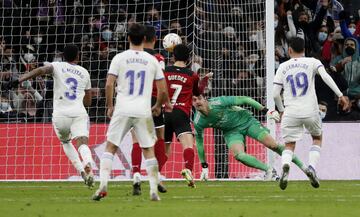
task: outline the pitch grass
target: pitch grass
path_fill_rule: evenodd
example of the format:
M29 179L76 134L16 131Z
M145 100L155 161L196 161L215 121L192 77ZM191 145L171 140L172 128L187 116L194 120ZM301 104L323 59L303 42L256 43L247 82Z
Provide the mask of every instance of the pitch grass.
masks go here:
M0 183L0 217L7 217L111 217L120 216L129 217L133 216L140 217L221 217L225 216L238 217L311 217L360 217L360 181L322 181L320 189L313 189L308 182L290 182L288 188L284 191L280 190L277 182L244 182L197 182L197 189L189 189L184 182L167 182L168 193L161 195L162 200L158 202L149 202L147 182L142 184L143 196L131 196L131 182L110 183L109 195L100 202L89 200L95 190L89 190L80 182L58 182L54 183L44 182L14 182L10 183L4 182Z

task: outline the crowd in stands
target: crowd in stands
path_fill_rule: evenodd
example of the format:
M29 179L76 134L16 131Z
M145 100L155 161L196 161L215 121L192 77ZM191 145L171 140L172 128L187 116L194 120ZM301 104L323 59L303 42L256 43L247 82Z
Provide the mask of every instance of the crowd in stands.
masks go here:
M130 0L124 5L115 0L5 0L0 2L0 61L0 122L50 122L52 110L52 78L38 78L32 81L23 83L18 89L10 91L3 89L7 82L47 62L62 61L62 51L65 44L72 43L78 45L81 51L81 65L90 71L92 82L93 103L88 112L92 122L106 122L104 90L107 72L112 57L127 48L126 30L131 23L140 22L156 27L158 39L156 49L171 63L171 55L161 47L161 39L169 32L178 33L182 38L183 42L194 49L191 68L201 76L213 71L213 80L204 92L209 96L230 95L247 95L265 104L266 91L265 5L253 0L215 0L211 2L183 0L162 1L156 0ZM295 36L304 38L306 42L306 56L320 59L341 90L348 96L353 105L351 110L346 112L338 111L335 97L331 90L320 79L316 79L316 86L319 103L328 107L324 121L346 120L347 121L360 120L360 66L359 51L360 29L359 14L343 8L341 0L275 0L275 66L289 59L287 40Z

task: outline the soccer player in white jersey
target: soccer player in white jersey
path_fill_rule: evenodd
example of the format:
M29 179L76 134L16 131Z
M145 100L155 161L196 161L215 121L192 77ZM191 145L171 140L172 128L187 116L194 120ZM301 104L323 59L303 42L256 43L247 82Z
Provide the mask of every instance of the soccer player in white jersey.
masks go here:
M145 27L140 24L133 24L129 27L128 34L128 39L130 43L130 49L116 55L111 62L108 74L106 85L107 116L111 119L107 134L107 144L100 163L100 186L93 196L93 200L99 200L107 195L108 180L111 172L113 158L121 141L128 131L133 128L145 158L145 163L150 185L150 200L155 201L160 200L157 187L159 183L158 170L158 163L155 157L153 147L157 139L156 137L152 113L156 115L160 114L162 104L169 100L163 72L156 58L143 50L143 43L145 39ZM151 109L151 96L154 79L158 90L156 103ZM117 92L115 109L113 105L114 84L116 80L117 86Z
M320 157L320 153L322 140L322 133L318 102L315 90L315 75L319 74L325 83L334 91L338 98L340 104L345 110L348 106L348 102L341 92L320 61L314 58L304 57L304 40L300 38L296 37L289 40L289 47L288 51L291 59L281 64L276 73L274 80L274 98L276 105L282 116L281 125L281 130L285 145L285 149L282 153L282 173L279 184L282 191L287 187L290 161L292 161L296 142L301 139L304 131L304 126L308 130L312 137L313 141L309 154L309 165L306 173L310 180L311 184L314 188L318 188L320 184L315 171L316 165ZM282 89L284 89L283 95L284 101L284 106L280 95Z
M52 121L56 134L61 142L65 153L73 165L81 175L85 182L89 187L94 187L94 181L92 167L93 161L91 152L88 146L89 128L89 118L86 110L84 106L91 106L91 90L90 76L87 70L77 64L79 60L79 54L78 47L74 45L69 45L64 48L63 56L66 62L54 62L38 68L24 75L18 80L12 81L11 87L15 87L22 82L37 76L46 75L52 75L54 82L53 92L54 90ZM77 152L70 140L76 139ZM78 152L79 152L84 163L81 163Z

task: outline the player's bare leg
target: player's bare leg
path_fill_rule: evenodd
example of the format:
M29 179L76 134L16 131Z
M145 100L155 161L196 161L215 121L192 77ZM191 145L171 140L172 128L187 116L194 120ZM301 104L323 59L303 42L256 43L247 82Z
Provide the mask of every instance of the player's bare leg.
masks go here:
M192 134L190 133L183 133L178 136L178 138L183 148L183 156L185 163L185 167L186 168L181 171L181 175L184 177L187 182L189 187L195 188L195 182L192 174L194 163L194 151L193 147L194 139Z
M309 177L311 184L314 188L318 188L320 185L320 183L315 171L316 165L320 157L321 146L322 142L322 135L316 136L312 135L313 140L313 144L309 152L309 166L307 169L307 176Z
M287 142L285 145L285 149L282 153L282 172L279 183L279 187L283 190L285 190L287 186L290 167L290 162L292 161L294 153L295 146L295 142Z
M156 130L156 134L158 139L156 143L155 144L154 149L155 155L158 161L159 171L159 178L158 191L161 193L166 193L167 191L167 190L163 183L161 179L161 171L166 162L168 158L167 154L166 156L166 151L164 139L164 127L159 127L154 130Z
M84 136L82 136L75 139L76 141L77 148L80 155L83 160L84 169L85 173L85 183L89 188L93 188L95 185L94 175L92 169L93 160L91 152L88 146L88 137Z
M158 163L155 157L153 146L149 148L142 148L143 153L145 158L145 163L148 176L149 180L150 190L150 200L155 201L159 201L160 199L160 197L158 195L158 191L157 187L159 183L158 170Z
M235 157L236 160L244 164L245 165L250 167L259 169L265 172L265 180L276 180L278 177L275 170L270 166L262 162L255 157L246 153L245 152L244 148L244 144L240 143L240 140L239 143L233 144L230 145L230 149Z
M141 167L142 155L142 151L140 147L139 143L134 132L134 130L131 130L132 137L133 143L133 148L131 153L132 161L133 181L133 195L141 195L141 173L140 175Z
M101 158L100 163L100 184L98 189L93 196L92 199L98 201L106 196L107 194L108 180L111 172L113 159L118 147L112 143L108 141L104 152Z

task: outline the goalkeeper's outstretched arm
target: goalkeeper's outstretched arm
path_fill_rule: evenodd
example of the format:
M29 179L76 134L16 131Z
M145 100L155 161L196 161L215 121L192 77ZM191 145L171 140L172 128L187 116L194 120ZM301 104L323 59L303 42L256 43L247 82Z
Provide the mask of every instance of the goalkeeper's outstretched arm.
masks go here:
M228 97L224 97L223 103L228 106L235 106L248 105L260 111L267 111L266 107L261 104L255 100L250 97L244 96L226 96Z

